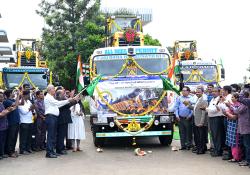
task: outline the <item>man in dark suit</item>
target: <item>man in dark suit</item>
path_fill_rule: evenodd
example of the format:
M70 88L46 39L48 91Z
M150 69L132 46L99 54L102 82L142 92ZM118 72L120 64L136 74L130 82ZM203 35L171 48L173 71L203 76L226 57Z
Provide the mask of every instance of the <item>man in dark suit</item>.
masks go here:
M78 101L74 101L60 108L59 109L59 114L57 131L57 135L56 150L57 154L59 154L63 155L67 154L66 149L65 151L64 141L67 135L68 129L68 124L71 123L72 123L70 107L76 104L77 102ZM65 100L67 99L65 95L65 91L63 90L58 90L56 93L56 99L60 101L61 100Z

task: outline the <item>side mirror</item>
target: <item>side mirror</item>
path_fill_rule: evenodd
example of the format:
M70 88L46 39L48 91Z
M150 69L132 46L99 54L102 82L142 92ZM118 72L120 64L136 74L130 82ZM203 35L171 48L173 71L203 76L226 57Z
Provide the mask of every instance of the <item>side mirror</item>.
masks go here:
M223 68L221 68L221 79L225 79L225 69Z
M16 51L16 44L13 44L13 51Z
M42 76L43 79L47 79L47 75L45 74L43 75Z

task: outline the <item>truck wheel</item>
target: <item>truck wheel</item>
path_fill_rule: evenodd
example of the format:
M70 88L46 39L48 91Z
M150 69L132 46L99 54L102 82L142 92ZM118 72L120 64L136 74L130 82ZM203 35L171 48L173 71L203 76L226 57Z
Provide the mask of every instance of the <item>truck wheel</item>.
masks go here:
M94 127L92 128L93 130L92 129L93 137L93 142L96 147L103 147L105 142L105 138L100 138L96 137L96 133L98 132L98 128Z
M161 144L165 146L169 146L172 142L173 136L171 135L169 136L159 136L159 140Z

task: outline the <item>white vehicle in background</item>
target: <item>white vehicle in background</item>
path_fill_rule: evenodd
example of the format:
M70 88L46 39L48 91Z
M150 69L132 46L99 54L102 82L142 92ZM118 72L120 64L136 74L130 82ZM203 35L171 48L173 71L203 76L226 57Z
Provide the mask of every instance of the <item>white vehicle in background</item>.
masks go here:
M212 60L204 60L200 58L198 58L197 49L197 43L194 39L189 41L175 41L174 47L173 54L174 59L173 60L174 64L178 71L175 72L174 80L178 86L179 84L181 88L185 85L188 86L192 89L190 90L195 90L197 86L202 85L205 87L209 84L213 84L215 86L220 86L220 82L224 80L225 78L225 71L222 64L217 64L216 61Z
M3 82L2 75L3 68L10 67L15 64L15 59L13 54L11 44L10 46L9 41L7 36L7 32L4 30L0 29L0 88L4 88Z

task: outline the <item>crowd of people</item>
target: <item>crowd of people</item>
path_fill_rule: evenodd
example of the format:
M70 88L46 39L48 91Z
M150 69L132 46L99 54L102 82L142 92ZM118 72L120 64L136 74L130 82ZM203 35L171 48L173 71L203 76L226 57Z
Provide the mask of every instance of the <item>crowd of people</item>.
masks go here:
M199 155L204 154L208 151L207 144L210 138L210 152L212 157L222 156L222 159L233 163L237 162L241 166L250 166L250 91L250 85L248 84L242 88L236 84L232 84L231 86L224 86L223 88L215 87L210 83L205 91L203 86L198 86L193 93L188 86L184 86L182 90L182 95L177 98L175 105L175 115L179 127L180 141L181 146L180 150L192 150L192 152Z
M68 150L73 150L73 152L81 151L80 146L80 140L85 139L85 131L83 119L84 115L83 110L83 106L80 100L80 95L74 96L74 91L68 91L61 87L57 87L57 90L53 85L49 85L46 92L30 88L29 84L24 84L19 89L0 91L0 160L7 157L16 158L20 155L27 155L36 152L46 150L46 158L56 158L61 155L66 155ZM18 136L19 134L19 150L17 153L16 148ZM64 143L66 139L66 146Z
M0 90L0 159L9 157L16 158L20 155L27 155L37 151L47 150L45 157L50 158L56 158L61 155L66 155L68 150L72 149L74 152L81 151L80 146L80 140L85 139L85 131L83 119L84 111L79 95L75 96L74 91L70 92L61 87L56 88L52 85L48 85L46 92L33 89L31 90L28 84L24 84L19 90ZM250 85L245 85L243 89L235 84L221 88L208 84L206 91L202 86L198 86L193 93L187 85L182 88L182 95L176 98L175 107L175 116L179 127L181 150L190 150L198 155L204 154L208 151L207 144L210 138L210 152L212 157L222 156L222 159L233 163L237 162L241 166L250 166ZM19 152L15 151L17 141L19 134Z

